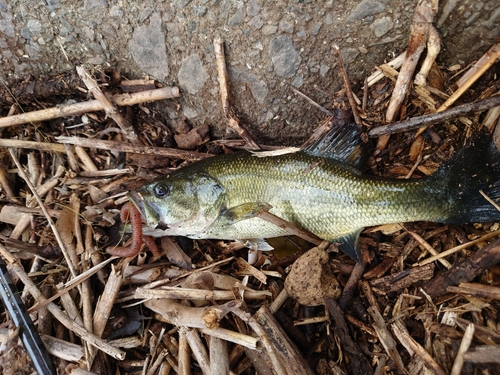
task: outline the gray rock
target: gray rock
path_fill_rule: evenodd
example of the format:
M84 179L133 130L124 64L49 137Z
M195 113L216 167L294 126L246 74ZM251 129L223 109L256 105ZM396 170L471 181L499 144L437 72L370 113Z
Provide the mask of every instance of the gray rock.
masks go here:
M106 11L108 5L106 0L85 0L84 6L84 10L87 11L98 12L102 11Z
M325 17L325 22L328 26L329 25L333 24L333 14L330 12L328 12Z
M230 78L238 82L245 82L250 88L252 95L258 103L263 103L268 94L268 86L265 81L261 80L255 75L251 73L239 70L233 67L229 69Z
M49 10L51 11L59 9L61 6L58 0L46 0L47 5L48 9Z
M299 75L295 77L292 83L293 86L299 88L303 85L304 81L302 76Z
M192 119L197 117L198 115L198 113L195 108L192 107L187 105L184 105L182 109L182 112L184 116L188 119Z
M292 77L298 69L301 61L301 57L294 47L292 42L288 36L277 36L271 40L269 48L269 56L274 66L274 70L277 75L284 77Z
M265 25L262 29L262 34L265 35L271 35L276 33L278 29L278 27L274 25Z
M244 17L244 10L241 6L241 8L238 8L231 18L229 19L228 24L230 26L236 26L240 24L243 21Z
M196 94L203 86L208 78L208 75L204 67L200 58L197 54L193 54L188 57L183 61L179 70L178 77L179 85L185 89L191 94Z
M246 10L248 16L251 17L258 15L262 8L257 2L256 0L250 0L248 3Z
M21 30L21 35L24 39L28 40L31 39L31 34L30 30L26 27Z
M41 35L42 28L41 23L39 20L31 19L27 22L27 27L32 35L37 36L37 37Z
M173 0L172 2L174 6L178 7L176 8L182 9L186 7L192 0Z
M383 18L375 20L370 26L370 28L375 36L377 37L381 37L389 31L394 27L394 23L390 17L383 17Z
M350 15L347 20L347 22L351 22L362 19L366 17L374 15L383 12L386 8L384 4L376 0L363 0Z
M341 53L344 63L347 64L354 62L354 61L359 54L360 53L358 49L354 48L347 48L345 49L341 49Z
M159 13L153 13L150 18L149 25L140 26L135 29L131 40L129 43L129 49L134 60L141 69L159 80L163 80L168 76L169 72L165 43L165 35L161 29L161 17Z
M123 17L124 13L122 9L118 5L114 5L110 8L109 12L111 17L119 17L119 18Z
M311 33L314 35L317 35L318 34L320 29L322 25L321 21L320 23L319 21L314 27Z
M330 67L328 65L322 64L320 66L319 72L322 77L325 77L328 72L330 69Z
M39 46L35 44L27 44L26 47L26 53L30 58L31 59L35 59L35 60L39 58L39 54L41 50L40 46Z
M263 27L263 22L261 18L258 16L254 16L256 17L252 17L248 22L248 26L254 30L258 30Z
M13 38L15 35L15 31L14 24L12 21L12 14L8 13L4 13L0 15L0 33L4 34L5 36Z
M294 30L294 23L287 20L281 20L278 26L280 31L289 33L293 34Z
M207 10L207 7L205 6L196 6L198 7L194 7L194 13L199 17L201 17L206 14Z

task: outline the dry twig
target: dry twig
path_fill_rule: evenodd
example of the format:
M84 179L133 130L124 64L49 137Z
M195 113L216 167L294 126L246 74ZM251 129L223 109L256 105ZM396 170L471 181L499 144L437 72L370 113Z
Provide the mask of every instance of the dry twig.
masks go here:
M218 75L222 105L225 116L229 120L228 125L240 135L247 143L250 149L256 150L260 150L260 147L247 130L241 126L239 120L234 113L231 107L229 99L229 89L227 76L226 63L224 53L224 48L222 39L218 38L214 40L214 49L216 56Z
M46 121L52 119L92 112L103 110L104 106L97 100L93 100L85 102L60 106L37 111L28 112L16 115L0 118L0 128L29 123L34 123ZM112 101L119 106L128 106L153 101L168 99L180 96L178 87L165 87L158 89L129 94L121 94L112 97Z

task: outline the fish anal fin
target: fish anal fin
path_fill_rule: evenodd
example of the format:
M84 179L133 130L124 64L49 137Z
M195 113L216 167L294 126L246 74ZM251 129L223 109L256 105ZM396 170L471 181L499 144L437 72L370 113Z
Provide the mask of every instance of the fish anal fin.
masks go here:
M340 250L346 254L358 263L361 263L361 254L359 248L359 236L364 228L360 228L360 229L338 238L334 241L338 246L339 250Z

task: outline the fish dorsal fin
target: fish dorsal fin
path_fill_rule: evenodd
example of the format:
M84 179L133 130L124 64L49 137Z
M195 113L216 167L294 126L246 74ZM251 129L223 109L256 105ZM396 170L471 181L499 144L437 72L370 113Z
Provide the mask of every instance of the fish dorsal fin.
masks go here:
M356 168L360 169L363 165L366 159L366 153L364 150L357 125L352 123L340 126L335 126L313 143L305 147L302 151L311 155L316 156L333 159L350 165Z

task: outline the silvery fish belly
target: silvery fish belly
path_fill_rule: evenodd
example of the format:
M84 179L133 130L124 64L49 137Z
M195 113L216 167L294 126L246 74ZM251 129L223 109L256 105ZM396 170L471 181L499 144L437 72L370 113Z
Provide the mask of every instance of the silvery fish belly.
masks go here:
M422 220L451 223L495 221L500 219L500 214L480 193L481 189L493 200L500 199L500 157L488 134L481 132L449 162L444 165L430 177L412 180L383 179L361 174L360 168L364 158L356 126L350 125L333 129L323 138L305 149L284 155L259 157L258 153L237 153L218 156L197 162L146 185L129 195L142 214L145 233L156 236L180 235L192 238L225 239L240 239L267 238L288 235L283 229L257 217L258 213L265 209L303 229L307 230L326 240L338 243L341 250L359 262L360 258L357 243L359 234L366 226Z

